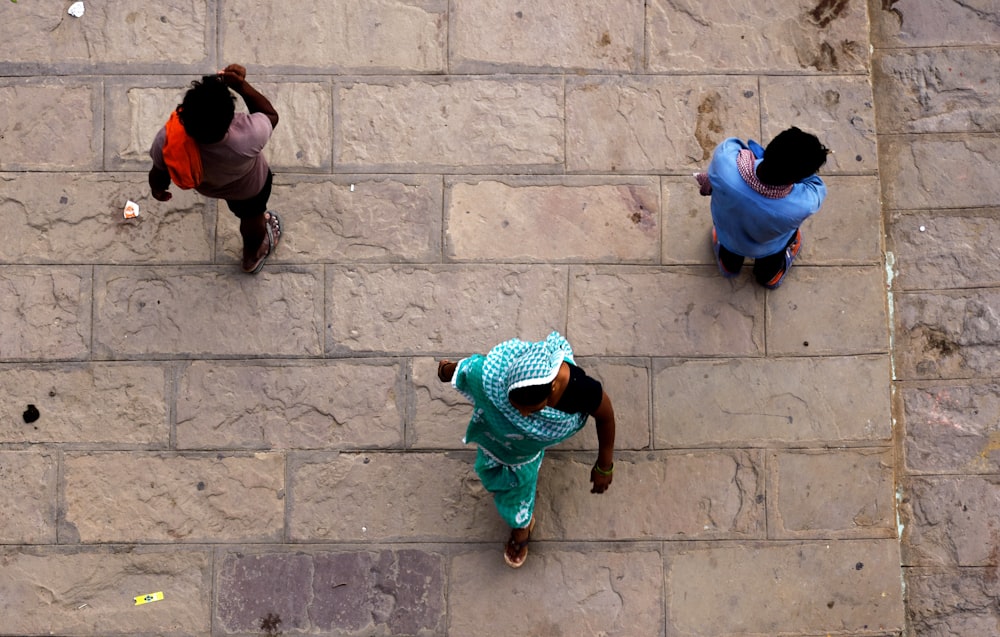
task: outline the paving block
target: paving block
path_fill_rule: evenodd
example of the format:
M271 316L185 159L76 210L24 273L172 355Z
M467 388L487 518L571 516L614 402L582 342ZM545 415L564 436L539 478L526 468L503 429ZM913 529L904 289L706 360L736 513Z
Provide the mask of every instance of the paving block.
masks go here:
M767 293L767 351L769 355L835 355L886 352L888 347L885 271L879 266L859 267L820 267L798 266L791 270L781 288Z
M874 356L701 360L664 360L653 365L654 442L655 448L670 448L791 445L799 446L861 442L888 442L891 438L890 366L888 355Z
M996 134L939 135L887 135L880 143L880 165L884 204L890 210L921 210L933 208L971 208L996 206L1000 198L1000 145L996 144Z
M1000 383L988 382L972 384L938 383L925 386L902 385L900 389L904 413L905 436L903 442L905 468L908 473L961 474L1000 474L1000 425L994 416L1000 412Z
M888 224L888 249L894 256L893 285L898 290L926 290L1000 286L1000 253L994 248L1000 241L1000 227L996 222L1000 207L943 211L927 210L893 214Z
M435 79L407 78L375 78L338 84L335 95L334 166L340 172L401 172L490 173L502 168L506 172L550 173L562 171L564 159L564 84L561 78L546 77L503 80L479 77Z
M792 450L767 452L768 537L775 539L894 538L896 534L892 448L886 447L842 450Z
M604 550L598 547L562 548L550 547L543 543L533 543L526 564L516 572L503 563L500 543L488 549L456 555L451 561L448 594L450 608L448 634L493 637L513 635L602 635L609 637L663 634L663 575L661 554L655 550L639 546L618 550Z
M407 445L417 449L453 449L470 448L463 442L464 436L472 411L471 405L466 398L452 387L450 383L441 382L437 377L437 358L415 357L412 360L412 369L409 381L414 393L414 409L413 416L407 423ZM459 360L465 356L450 356L448 360Z
M642 0L628 0L616 3L612 11L602 0L558 0L535 8L512 0L495 1L473 0L453 4L449 34L450 61L449 70L453 73L484 73L499 71L566 69L629 73L639 70L643 48L644 6Z
M591 76L566 80L566 167L568 171L591 173L689 173L706 168L714 148L727 137L741 135L759 138L759 100L757 78L725 76L608 77Z
M465 266L327 266L327 352L340 355L356 352L415 352L454 351L486 354L495 344L514 337L539 341L553 330L564 331L566 311L566 268L543 265L469 265Z
M149 152L155 137L167 121L170 115L182 101L191 81L200 80L202 75L196 72L187 76L107 77L104 90L105 108L108 121L113 123L105 129L104 157L105 165L114 170L148 171L153 164ZM171 189L175 198L169 202L160 203L150 200L150 205L169 209L177 205L177 197L185 192L175 187ZM133 177L134 186L148 194L147 175L137 175Z
M991 2L956 2L952 0L893 0L888 3L881 0L869 0L872 24L871 39L876 47L923 47L957 45L990 44L1000 43L1000 12Z
M719 276L716 268L647 268L599 266L595 267L575 267L571 269L567 335L577 355L626 356L755 356L763 353L763 292L746 279L728 281Z
M1000 619L1000 611L996 603L997 571L995 567L950 569L909 567L903 569L907 602L907 621L911 634L929 637L948 637L952 635L988 635L995 631Z
M458 261L654 263L659 259L659 185L654 178L546 178L512 179L503 177L477 180L466 178L462 181L450 180L446 188L446 238L449 257Z
M651 72L671 72L682 71L702 73L706 70L761 73L766 72L793 72L856 73L868 70L868 20L864 3L829 0L792 0L778 4L739 0L723 4L668 0L651 0L647 10L647 70Z
M0 360L11 361L31 360L35 361L80 359L89 356L92 330L91 303L93 284L90 268L63 266L50 267L30 266L1 266L0 271L0 288L5 292L0 297L0 323L4 328L0 333Z
M401 412L400 372L398 365L357 361L334 361L316 364L275 364L261 365L196 361L184 370L179 381L176 415L176 445L181 449L243 448L258 449L328 449L402 446L403 419Z
M314 573L313 556L298 552L245 553L241 552L225 552L217 558L215 620L218 630L224 634L241 633L256 633L263 629L275 634L290 632L301 634L309 629L308 609Z
M57 454L31 451L0 451L0 540L0 544L52 544L56 542Z
M277 173L269 206L280 214L284 228L279 248L270 263L364 262L440 262L442 252L442 185L440 177L418 176L346 176L312 177ZM220 245L218 260L237 263L242 259L242 243L238 222L225 205L220 203L218 234Z
M738 545L695 545L681 547L667 553L665 563L667 634L690 636L807 634L842 633L846 634L899 633L903 628L903 604L899 568L899 550L897 540L844 540L833 542L799 542L783 544L745 543Z
M280 454L259 453L253 456L161 455L133 453L94 453L70 453L65 458L64 489L65 512L59 537L86 543L97 542L236 542L275 541L281 539L284 526L284 457Z
M167 373L162 366L138 364L100 364L68 365L64 363L57 366L5 366L0 368L0 443L73 443L108 447L137 446L166 447L169 443L167 392ZM39 413L38 419L31 423L25 422L22 415L33 404Z
M1 78L0 83L0 103L5 104L0 116L0 170L36 171L101 170L101 158L103 111L99 84L93 81L70 78ZM15 18L15 25L21 22Z
M236 265L227 267L96 267L94 303L96 351L106 358L133 358L169 356L291 356L318 355L322 353L321 330L323 294L321 266L269 267L256 276L247 276Z
M153 634L208 635L212 629L210 619L212 559L208 551L193 548L115 547L68 550L56 547L0 547L0 597L4 613L4 633L11 635L57 634L102 637L109 634L109 627L117 634ZM163 600L135 607L133 597L163 591Z
M224 3L220 12L221 22L222 59L241 60L254 67L298 69L307 68L328 71L361 71L384 70L407 73L440 73L445 71L447 44L447 2L443 0L414 2L403 0L378 0L362 3L339 0L333 3L322 0L306 0L297 3L292 11L288 5L261 4L250 0L232 0Z
M901 489L903 496L900 508L900 522L902 527L903 566L987 566L1000 567L1000 529L995 528L997 503L1000 498L1000 476L953 475L949 476L909 476L902 479Z

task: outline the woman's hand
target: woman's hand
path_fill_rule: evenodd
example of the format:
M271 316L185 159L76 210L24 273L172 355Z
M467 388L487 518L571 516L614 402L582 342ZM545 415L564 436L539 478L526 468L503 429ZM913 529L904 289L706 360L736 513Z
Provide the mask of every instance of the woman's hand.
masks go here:
M591 471L590 482L593 483L591 493L600 494L605 492L609 487L613 479L613 472L614 466L613 462L610 469L601 468L596 462Z
M452 379L457 366L457 362L454 362L447 359L443 359L439 361L437 374L440 381L443 382L450 382Z

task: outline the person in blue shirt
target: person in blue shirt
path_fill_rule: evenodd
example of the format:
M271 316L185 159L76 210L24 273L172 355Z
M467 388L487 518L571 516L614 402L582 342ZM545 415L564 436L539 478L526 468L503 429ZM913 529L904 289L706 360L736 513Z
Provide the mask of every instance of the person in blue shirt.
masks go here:
M717 263L723 276L730 278L738 275L746 258L754 259L753 274L757 282L768 289L775 289L781 285L802 245L801 224L819 209L826 195L826 186L816 172L825 163L829 150L813 135L793 126L777 135L765 149L751 139L746 143L736 138L728 138L715 148L707 173L696 174L702 196L711 196L711 210L713 222L712 241Z

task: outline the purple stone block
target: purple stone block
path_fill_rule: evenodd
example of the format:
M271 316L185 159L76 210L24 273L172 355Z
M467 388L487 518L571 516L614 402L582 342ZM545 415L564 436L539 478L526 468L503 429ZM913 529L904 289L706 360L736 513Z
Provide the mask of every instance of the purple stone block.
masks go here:
M245 555L236 553L226 555L219 570L218 585L217 616L221 627L226 633L261 632L261 622L267 620L272 624L278 619L277 628L287 634L289 630L308 629L307 605L309 600L312 577L312 561L309 555L282 553L258 555Z

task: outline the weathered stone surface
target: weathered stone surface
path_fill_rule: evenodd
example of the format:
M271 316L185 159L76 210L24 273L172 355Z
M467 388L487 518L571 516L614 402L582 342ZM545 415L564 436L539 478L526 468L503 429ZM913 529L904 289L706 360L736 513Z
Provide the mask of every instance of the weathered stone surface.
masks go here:
M654 178L600 180L572 178L518 179L497 178L452 182L447 186L446 233L449 256L460 261L492 261L650 263L657 261L659 254L659 186Z
M789 127L796 126L816 135L824 145L833 150L821 170L822 174L843 173L874 172L878 167L875 136L875 116L871 85L866 77L792 77L764 76L760 80L762 131L763 138L769 141ZM845 1L827 0L827 4L847 5Z
M768 476L768 514L767 525L769 538L894 538L896 534L892 448L878 448L839 450L794 450L769 452L767 460Z
M879 45L889 47L899 46L920 47L948 45L993 44L1000 43L1000 7L990 0L881 0L869 0L872 19L872 41Z
M86 5L85 18L75 19L66 14L66 7L38 3L6 4L0 7L0 35L5 44L5 65L0 65L0 69L14 67L20 64L84 65L91 69L96 65L161 64L167 62L178 64L196 64L208 61L209 37L215 30L214 7L209 11L209 2L202 0L160 3L152 10L147 2L140 0L121 0L110 4Z
M164 355L252 356L269 355L316 355L322 352L321 330L323 294L320 268L305 266L293 268L272 267L251 278L233 266L221 268L126 268L98 267L95 271L95 350L107 358L137 358Z
M790 272L782 288L767 295L767 351L769 355L821 355L860 354L888 351L888 340L885 287L885 271L880 267L839 267L835 268L795 267Z
M513 635L601 635L612 637L663 634L663 574L661 553L640 548L620 551L606 551L589 547L576 550L551 548L542 543L535 543L523 568L516 572L504 564L499 547L457 555L452 559L449 578L450 624L448 634L493 637Z
M573 268L571 272L567 335L577 355L724 356L761 354L763 347L763 294L746 279L732 283L719 277L713 268L643 268L615 267Z
M443 0L376 0L369 2L306 0L298 2L293 6L261 3L250 0L232 0L224 3L221 13L223 59L241 60L251 64L282 68L314 68L326 71L347 70L367 71L384 69L405 72L444 72L446 62L447 22L447 3Z
M984 132L1000 130L1000 49L943 48L939 49L900 50L896 49L875 53L873 70L873 84L879 109L876 113L878 130L887 133L911 133Z
M415 395L413 419L407 424L407 440L408 446L419 449L450 449L469 448L462 442L473 408L466 398L448 383L441 382L437 377L437 358L414 357L412 361L412 372L409 380ZM465 355L442 357L457 361Z
M763 538L765 534L764 487L764 467L762 451L731 450L682 454L651 453L643 457L620 453L615 459L614 483L605 494L591 494L590 475L595 456L587 454L574 461L557 454L547 456L542 465L535 514L539 520L532 537L544 539L576 540L731 539Z
M837 542L774 544L754 544L682 547L666 555L667 634L702 636L732 635L825 634L833 627L848 634L869 634L882 631L896 634L903 629L903 607L899 568L898 543L894 540L845 540Z
M654 447L685 448L704 446L762 446L776 444L803 444L887 441L891 439L891 414L888 384L890 373L888 356L854 356L847 357L710 360L666 360L654 364Z
M515 336L527 339L542 339L552 330L566 324L566 270L560 267L511 265L486 266L478 265L465 267L433 266L424 268L404 267L327 267L328 330L327 351L339 354L351 352L397 352L458 351L486 353L493 345Z
M925 568L904 568L908 624L912 634L924 637L950 637L954 635L988 635L994 633L1000 621L1000 610L996 602L997 569L992 568L967 568L946 570Z
M24 360L79 359L88 355L90 348L92 324L90 302L93 286L89 268L2 266L0 271L0 325L4 326L0 333L0 360Z
M568 79L566 90L566 169L573 172L656 173L704 170L715 146L729 136L741 134L757 137L760 121L756 78L745 77L700 76L696 78L684 77L593 77Z
M104 150L105 165L115 170L149 170L152 164L149 151L156 134L165 124L171 113L182 101L191 80L201 80L201 75L194 73L189 77L152 77L142 78L142 85L137 85L137 78L109 79L105 88L105 107L108 119L117 123L106 131L106 142ZM133 187L141 187L145 194L149 189L145 175L137 176ZM150 205L161 209L174 207L177 199L161 204L150 199ZM183 191L175 187L173 191L175 198Z
M477 78L459 79L375 79L337 85L335 101L334 162L340 171L372 172L494 172L501 167L510 172L554 172L563 168L564 155L563 80L547 78L499 81Z
M215 588L218 592L215 615L218 629L225 634L256 632L270 625L271 633L276 634L276 630L300 633L309 629L308 609L314 573L313 556L302 553L248 553L227 553L218 560Z
M937 292L899 293L894 295L896 331L896 373L898 379L986 378L995 376L1000 352L997 347L1000 342L1000 319L994 309L1000 306L1000 288L979 288Z
M103 637L113 630L119 634L153 634L208 635L212 629L210 616L212 560L208 551L133 547L67 551L54 549L6 547L0 550L0 609L3 613L4 632L13 635L59 634ZM135 608L132 600L135 596L164 591L164 600Z
M54 543L56 539L56 512L57 460L55 454L17 451L0 451L0 544L33 544Z
M710 3L691 0L650 0L647 11L647 70L654 72L690 71L702 73L708 70L715 72L726 70L752 72L813 70L823 72L857 72L867 70L868 46L866 39L868 23L864 2L849 2L845 0L792 0L779 4L739 0L726 3Z
M169 428L167 420L166 374L163 367L137 364L98 364L82 366L61 364L57 366L5 366L0 369L0 443L67 443L98 444L106 447L144 445L166 447L169 442ZM33 423L25 423L21 415L29 404L35 405L41 417Z
M252 457L236 456L223 457L132 454L120 453L67 454L64 471L65 532L74 535L82 542L232 542L273 541L281 538L283 528L284 458L278 454L259 453Z
M183 371L178 388L176 438L178 448L327 448L401 447L403 429L398 365L338 361L316 365L255 365L196 362Z
M929 210L893 215L888 226L888 250L894 254L895 266L893 282L896 289L939 289L1000 286L1000 252L995 248L1000 242L1000 208L938 211Z
M279 212L286 231L282 236L280 246L269 263L295 262L299 263L376 261L381 262L437 262L441 259L442 185L439 177L379 177L357 176L311 178L297 175L292 177L278 173L269 206ZM218 231L224 256L232 263L238 263L242 253L242 242L234 216L223 206L220 210Z
M903 497L900 510L902 528L903 564L909 566L1000 566L1000 531L996 523L996 513L1000 497L1000 476L928 476L904 478L901 486Z
M991 382L982 384L939 384L923 387L904 386L901 391L905 418L905 437L903 443L906 470L910 473L938 473L957 474L1000 473L1000 423L996 417L1000 412L1000 384Z
M323 541L372 542L429 540L452 541L457 537L469 542L505 538L505 526L496 512L491 496L482 486L473 469L474 452L460 454L420 453L394 454L379 453L301 454L290 458L289 540L297 542Z
M100 173L7 173L0 176L4 197L0 204L0 215L7 230L6 239L0 243L0 262L27 264L32 263L122 263L209 262L213 254L215 207L206 205L204 198L178 189L169 205L153 200L144 181L140 186L133 175ZM122 217L126 200L133 200L140 205L140 217L127 221Z
M628 0L616 4L613 11L603 0L559 0L540 6L529 6L510 0L499 1L473 0L453 4L449 34L450 58L449 70L453 73L468 73L561 68L583 70L633 72L639 69L643 48L644 6L642 0Z
M102 141L102 105L99 89L95 83L72 79L48 79L41 81L23 78L3 78L0 82L0 103L5 104L0 114L0 170L36 170L47 171L70 170L99 170ZM21 24L15 18L11 26Z
M886 136L880 144L880 165L885 207L892 209L969 208L995 206L1000 202L1000 148L995 135L969 135L960 136L952 135Z

